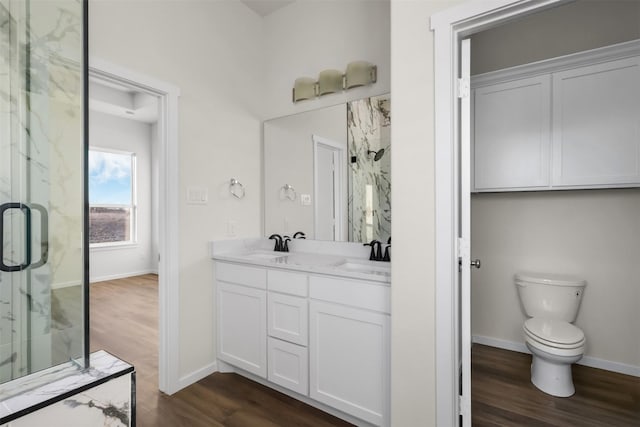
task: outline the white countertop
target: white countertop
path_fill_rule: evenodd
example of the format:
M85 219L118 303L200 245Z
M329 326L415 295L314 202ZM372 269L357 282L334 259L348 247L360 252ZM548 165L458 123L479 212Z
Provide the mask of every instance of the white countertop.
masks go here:
M324 242L310 241L290 242L290 252L276 252L270 249L274 242L267 239L246 239L240 240L211 242L211 257L216 260L234 262L264 267L328 275L379 282L390 286L391 278L391 267L389 262L373 261L368 260L369 249L358 243L336 242Z

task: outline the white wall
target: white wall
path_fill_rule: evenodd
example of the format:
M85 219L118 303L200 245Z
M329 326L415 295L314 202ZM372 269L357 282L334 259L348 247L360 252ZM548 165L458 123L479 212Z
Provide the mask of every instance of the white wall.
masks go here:
M131 152L136 154L137 217L136 230L137 240L134 245L107 247L96 247L90 248L90 281L93 282L150 273L152 269L151 224L152 201L151 194L151 126L146 123L124 119L111 115L90 111L89 143L91 147Z
M180 87L179 116L179 185L181 192L179 213L180 341L179 363L181 377L208 371L215 359L215 337L212 262L208 255L208 241L226 237L226 221L236 220L239 238L260 235L261 185L261 130L263 86L262 20L238 1L139 1L91 0L89 7L89 33L90 55ZM185 190L189 186L207 187L209 191L208 205L186 205ZM228 185L230 177L238 178L245 185L246 197L240 201L229 194Z
M392 177L393 240L392 279L392 426L436 426L435 317L435 242L434 119L434 67L433 34L429 29L430 15L461 2L458 1L425 1L391 0L391 9L392 119L391 139L394 143L391 169Z
M264 21L265 59L265 118L271 118L343 103L348 101L390 92L390 0L351 0L346 1L297 1L267 16ZM319 72L328 69L345 70L348 63L357 60L365 60L378 66L378 82L372 85L293 104L291 99L293 85L296 78L303 77L317 78Z
M158 123L156 122L151 125L151 198L152 202L151 221L151 268L157 275L159 267L159 260L158 256L159 252L159 185L160 180L159 171L159 153L160 143L158 137Z
M585 356L632 366L640 370L640 348L636 339L640 322L640 280L637 273L640 247L640 189L619 189L613 190L559 191L550 192L477 194L472 197L472 257L482 259L482 268L472 273L472 334L524 344L522 325L526 317L521 309L513 279L514 274L520 271L544 272L573 274L585 278L587 284L576 325L584 330L587 341Z
M275 234L290 234L303 230L309 239L314 239L314 208L316 201L314 190L314 157L312 136L316 135L344 145L346 155L347 143L347 109L345 104L334 106L271 120L264 123L264 142L265 152L264 156L265 210L265 235ZM280 190L285 183L293 186L298 194L295 201L284 198ZM300 194L308 194L312 196L311 205L303 206L300 202ZM346 178L347 174L346 165L342 175Z

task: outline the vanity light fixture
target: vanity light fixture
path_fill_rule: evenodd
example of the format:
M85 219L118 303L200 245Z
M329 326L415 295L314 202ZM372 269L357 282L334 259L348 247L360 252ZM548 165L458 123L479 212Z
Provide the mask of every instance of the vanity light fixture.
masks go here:
M352 88L369 85L377 82L377 66L366 61L353 61L347 65L346 73L342 74L339 70L330 69L320 72L317 81L307 77L302 77L295 80L292 92L292 100L294 103L333 93L339 92Z
M306 77L302 77L295 80L294 86L292 94L292 98L294 103L300 101L315 98L317 95L317 85L316 81L312 78Z
M374 65L365 61L355 61L348 64L345 76L345 89L349 89L374 83L377 81L377 66Z
M318 79L318 95L321 96L342 91L344 86L343 81L344 77L341 71L329 69L324 71L320 72Z

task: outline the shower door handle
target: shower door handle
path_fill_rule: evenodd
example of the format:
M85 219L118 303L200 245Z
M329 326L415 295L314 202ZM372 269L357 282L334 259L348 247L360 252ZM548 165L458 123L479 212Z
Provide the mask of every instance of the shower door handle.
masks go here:
M31 264L30 268L37 268L42 266L46 264L48 260L48 256L49 244L48 240L49 236L48 227L48 213L45 207L41 205L37 204L30 204L31 208L39 213L40 217L40 222L41 226L40 231L41 235L40 240L41 252L40 259L32 264Z
M0 205L0 239L2 240L0 243L0 271L13 272L24 270L31 264L31 210L27 205L17 202L11 202ZM12 209L18 209L22 211L25 217L25 258L23 264L13 265L8 265L4 263L4 216L5 212Z

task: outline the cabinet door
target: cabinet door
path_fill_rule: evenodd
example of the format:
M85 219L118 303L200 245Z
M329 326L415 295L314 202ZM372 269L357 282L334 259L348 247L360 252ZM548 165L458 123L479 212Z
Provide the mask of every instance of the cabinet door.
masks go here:
M222 282L218 282L217 299L218 344L217 348L218 358L232 365L265 378L267 374L266 329L266 291Z
M553 74L553 185L572 186L629 184L640 183L640 57L635 57L558 72Z
M268 380L296 392L304 395L308 395L308 349L304 347L269 337L268 340Z
M288 341L296 344L306 346L308 342L308 304L306 298L296 297L277 293L269 292L268 297L268 334L273 337Z
M310 397L375 425L389 425L389 316L335 304L316 301L310 301Z
M550 95L550 76L546 75L481 87L474 90L473 107L474 118L473 129L473 188L477 191L492 191L517 188L524 189L546 188L549 184L551 100Z

